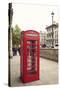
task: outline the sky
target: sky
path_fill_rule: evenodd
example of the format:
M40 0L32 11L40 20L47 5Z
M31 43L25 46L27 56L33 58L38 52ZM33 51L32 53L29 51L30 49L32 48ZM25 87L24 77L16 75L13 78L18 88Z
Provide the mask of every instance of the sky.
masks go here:
M50 5L46 4L48 5L44 4L41 4L37 3L39 4L34 3L36 4L32 3L34 4L30 3L13 3L13 23L12 24L14 28L17 23L18 25L23 31L28 30L35 30L40 32L41 31L46 31L45 27L46 29L46 26L48 26L52 24L52 19L51 12L53 11L54 12L54 16L53 20L57 23L59 22L59 6L55 5Z

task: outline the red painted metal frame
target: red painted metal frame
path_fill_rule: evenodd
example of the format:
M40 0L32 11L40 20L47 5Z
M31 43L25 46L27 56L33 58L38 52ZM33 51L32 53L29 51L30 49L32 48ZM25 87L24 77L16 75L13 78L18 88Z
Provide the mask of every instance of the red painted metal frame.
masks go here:
M21 34L21 51L20 64L21 78L23 83L24 82L25 83L37 80L41 79L39 77L41 76L39 75L40 73L39 70L40 72L39 68L40 70L40 64L39 66L40 58L39 60L40 56L40 34L37 32L33 30L29 30L25 31L22 31ZM37 42L37 69L36 73L32 74L29 74L27 68L27 52L28 54L27 49L27 45L28 47L27 41L29 40L34 40L32 41L36 40ZM30 37L30 35L31 35L31 36ZM35 36L34 37L34 35L35 35Z

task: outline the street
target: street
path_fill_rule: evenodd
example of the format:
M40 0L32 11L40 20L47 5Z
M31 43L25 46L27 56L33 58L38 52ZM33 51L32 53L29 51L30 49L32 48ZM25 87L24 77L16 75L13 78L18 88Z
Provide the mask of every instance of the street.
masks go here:
M47 59L41 58L40 59L40 80L27 83L25 83L25 84L21 82L20 77L20 57L18 54L17 56L13 56L12 60L11 58L11 64L10 62L11 68L11 86L22 86L29 85L27 86L31 85L35 85L33 86L37 85L41 85L54 84L58 84L58 63Z
M8 75L10 75L9 79L11 82L11 86L20 86L33 85L37 85L58 84L58 45L59 47L58 40L58 35L59 23L58 19L59 20L58 10L55 6L53 7L48 7L50 6L45 7L45 6L38 7L38 5L37 4L33 4L34 8L33 6L32 8L30 3L29 6L27 4L22 3L23 6L23 4L25 5L24 8L21 6L21 2L18 7L17 4L15 4L9 3L8 6L8 18L9 22L8 27L8 49L9 55L8 53L10 59L9 60L9 68L10 66L9 70L10 74ZM20 55L26 54L24 53L28 53L26 55L28 54L29 56L28 61L29 59L30 61L29 63L30 65L31 66L27 65L27 66L31 68L32 66L32 71L34 70L36 66L34 66L35 63L34 58L31 58L31 60L30 60L30 57L31 55L35 57L34 55L39 56L39 52L40 52L40 61L37 63L37 67L39 63L39 74L40 72L39 78L40 78L39 80L27 83L22 83L22 81L20 79L20 67L21 63L20 62L20 58L19 54L14 53L13 55L17 55L12 57L12 50L13 48L13 52L17 52L17 47L18 48L19 48L18 50L23 53L24 54L22 54ZM13 24L13 28L12 25L12 20L14 16ZM38 52L36 55L36 53L34 54L35 51ZM31 61L32 60L33 63L30 64ZM22 24L23 21L23 27L21 26ZM22 12L21 8L22 10L23 8L23 14ZM24 67L24 70L26 70L25 68L27 67ZM14 10L16 11L18 12L14 12ZM23 49L28 48L25 50ZM48 58L49 59L46 59L44 58ZM26 52L30 51L29 52L29 53ZM24 64L26 64L25 61ZM51 19L50 17L51 14ZM31 52L32 49L32 54ZM26 60L24 57L23 58ZM25 6L27 5L27 7ZM19 12L20 10L20 14ZM28 18L27 16L28 14ZM51 22L52 20L52 24ZM40 47L40 51L39 50ZM43 58L41 58L42 56ZM26 75L26 73L24 74ZM28 77L24 77L26 78ZM56 11L53 11L54 10ZM35 77L34 78L35 80Z

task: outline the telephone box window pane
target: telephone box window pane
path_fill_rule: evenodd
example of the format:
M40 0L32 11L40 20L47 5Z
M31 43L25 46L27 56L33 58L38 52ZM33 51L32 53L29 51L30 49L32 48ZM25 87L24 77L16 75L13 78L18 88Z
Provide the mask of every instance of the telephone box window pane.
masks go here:
M35 73L36 73L37 69L37 41L35 39L34 41L32 40L28 41L27 42L27 71L32 74Z

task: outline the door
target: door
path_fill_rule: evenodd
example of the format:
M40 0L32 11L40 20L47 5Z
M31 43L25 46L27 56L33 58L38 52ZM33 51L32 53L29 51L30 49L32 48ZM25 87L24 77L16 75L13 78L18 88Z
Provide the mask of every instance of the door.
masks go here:
M37 71L37 41L35 40L29 40L31 41L27 41L27 73L30 74L35 74Z

